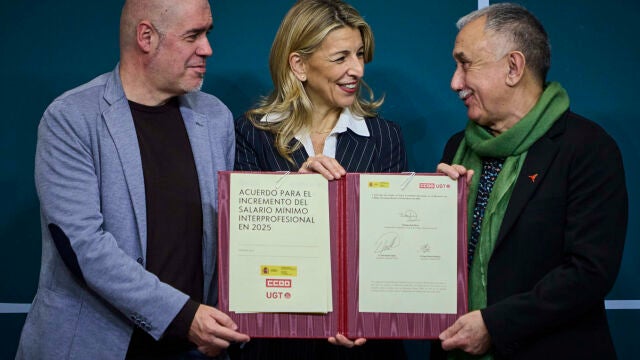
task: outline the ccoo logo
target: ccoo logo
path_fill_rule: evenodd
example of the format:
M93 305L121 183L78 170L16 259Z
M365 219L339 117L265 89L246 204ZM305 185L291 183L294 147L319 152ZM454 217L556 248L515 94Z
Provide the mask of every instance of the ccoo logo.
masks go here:
M292 280L290 279L266 279L266 287L271 288L291 288L292 286Z

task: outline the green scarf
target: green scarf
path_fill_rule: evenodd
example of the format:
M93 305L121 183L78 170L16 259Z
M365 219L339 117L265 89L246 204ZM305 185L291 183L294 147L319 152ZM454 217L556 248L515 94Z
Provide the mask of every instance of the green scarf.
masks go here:
M468 201L468 224L472 224L472 219L482 167L482 157L505 158L503 166L493 186L488 202L481 228L480 236L475 252L469 275L468 289L469 293L469 312L487 307L487 277L488 263L493 251L498 235L515 183L520 172L530 146L546 133L554 123L569 107L569 96L559 83L552 82L547 84L539 100L529 113L508 130L494 137L484 128L471 121L467 125L464 138L461 142L453 160L453 164L462 164L468 169L473 169L475 174L470 185ZM492 359L491 353L480 357L475 357L459 352L457 358Z

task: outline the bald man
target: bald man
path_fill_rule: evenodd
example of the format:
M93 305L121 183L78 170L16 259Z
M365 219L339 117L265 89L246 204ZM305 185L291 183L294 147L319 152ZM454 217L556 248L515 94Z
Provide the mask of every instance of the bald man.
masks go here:
M231 112L216 97L200 92L208 58L213 52L206 36L212 27L211 9L207 0L128 0L123 7L120 30L120 62L115 69L61 95L46 110L39 125L35 165L36 185L41 207L42 241L42 263L38 289L22 332L16 359L180 359L226 357L224 350L231 342L247 342L249 337L238 332L230 318L213 307L217 303L216 261L216 171L232 169L235 139Z

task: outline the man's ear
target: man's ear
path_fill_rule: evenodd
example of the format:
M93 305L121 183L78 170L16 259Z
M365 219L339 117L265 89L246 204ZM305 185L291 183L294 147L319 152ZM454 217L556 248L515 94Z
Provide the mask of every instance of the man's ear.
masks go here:
M149 21L143 20L136 26L136 41L139 47L143 52L148 53L154 48L154 44L158 35L157 31Z
M507 56L507 58L509 69L506 80L507 86L514 86L520 82L524 75L526 64L526 59L523 53L519 51L511 51Z
M304 82L307 80L306 68L304 59L298 52L294 52L289 55L289 65L294 75L299 81Z

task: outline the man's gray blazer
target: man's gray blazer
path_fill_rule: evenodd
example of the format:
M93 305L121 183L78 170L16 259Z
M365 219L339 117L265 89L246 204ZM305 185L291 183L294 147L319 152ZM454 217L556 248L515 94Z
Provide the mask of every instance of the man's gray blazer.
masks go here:
M187 295L159 281L155 275L145 270L147 233L144 181L137 136L129 107L117 69L60 96L47 108L39 125L35 164L35 180L41 208L42 238L42 263L38 289L23 329L17 355L17 359L123 359L135 324L158 340L188 299ZM203 254L205 303L213 305L217 302L216 256L217 171L232 169L235 144L232 115L226 106L215 97L201 92L194 92L180 97L180 110L183 117L197 168L203 211Z

